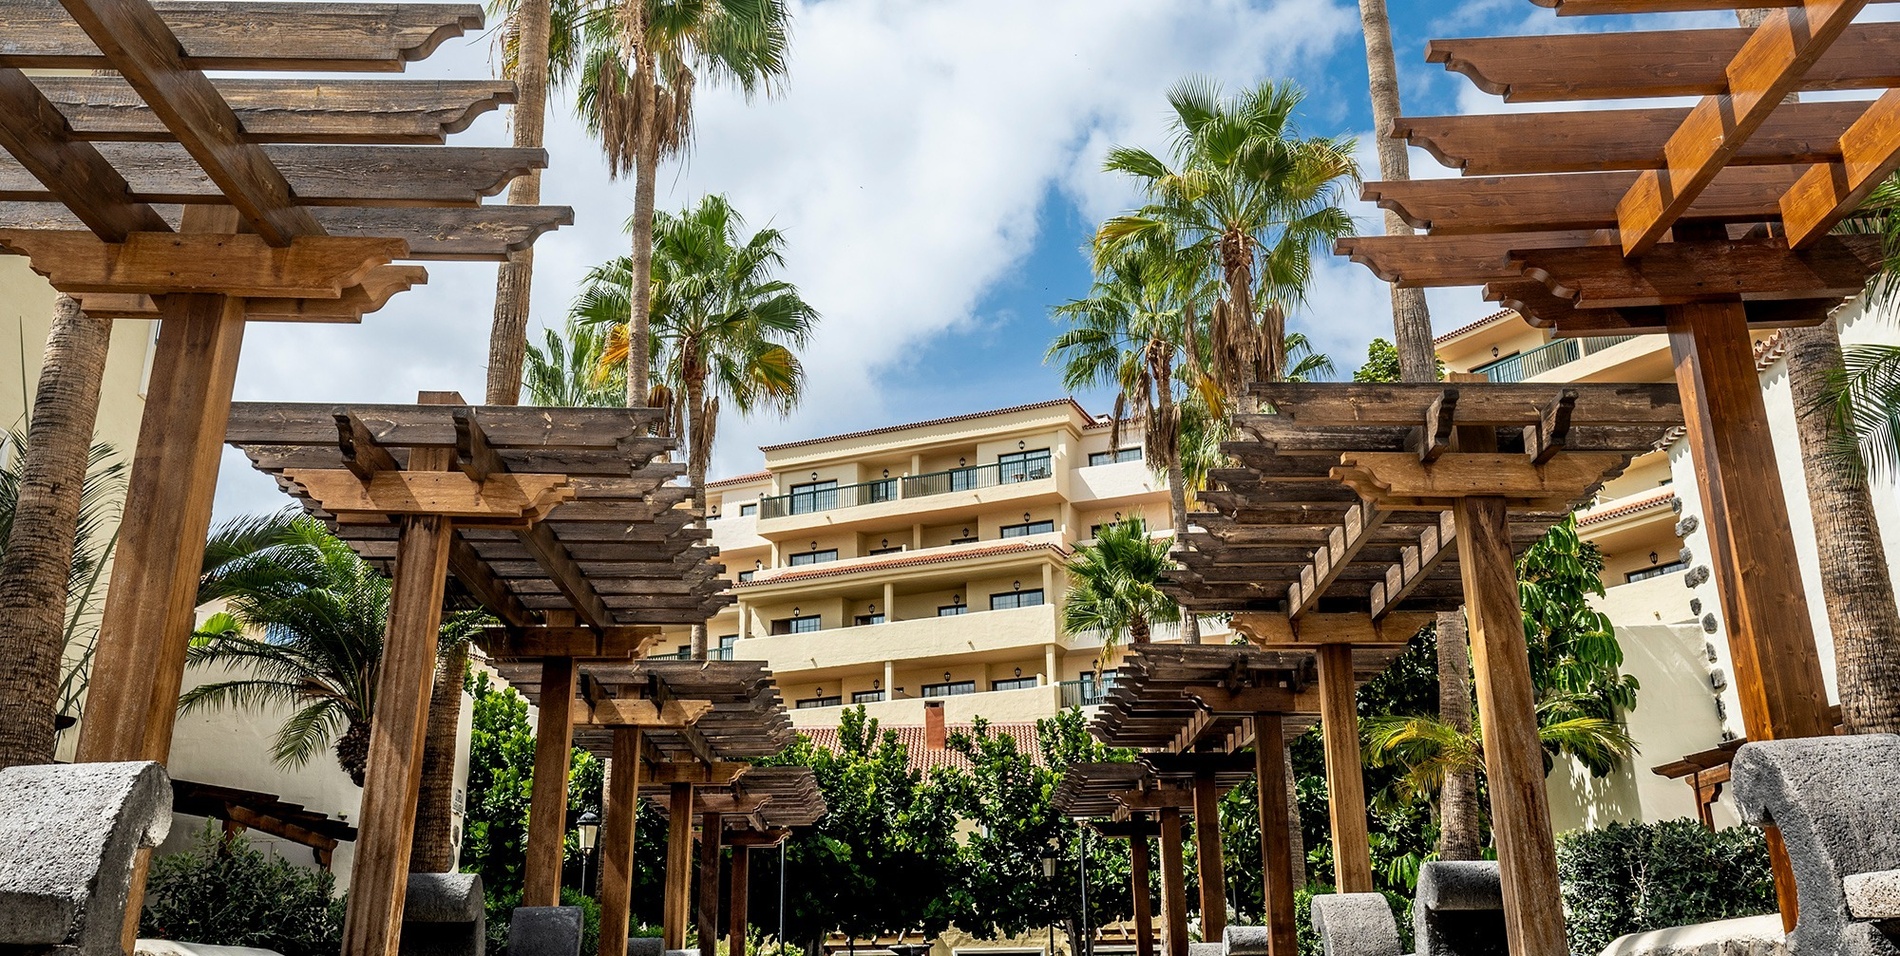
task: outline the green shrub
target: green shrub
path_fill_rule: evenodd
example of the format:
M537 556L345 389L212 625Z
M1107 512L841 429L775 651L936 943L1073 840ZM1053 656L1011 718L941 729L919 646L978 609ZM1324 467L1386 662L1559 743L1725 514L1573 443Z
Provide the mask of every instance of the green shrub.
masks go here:
M1710 833L1694 821L1680 820L1644 825L1612 824L1602 829L1564 834L1558 841L1559 872L1567 911L1568 934L1573 952L1598 952L1622 934L1773 912L1778 907L1766 844L1759 829L1740 827Z
M265 856L240 836L226 841L216 825L208 822L194 849L153 860L145 904L140 923L140 936L206 944L263 948L289 956L333 956L341 947L344 902L334 896L334 877L330 873L306 869L286 861Z

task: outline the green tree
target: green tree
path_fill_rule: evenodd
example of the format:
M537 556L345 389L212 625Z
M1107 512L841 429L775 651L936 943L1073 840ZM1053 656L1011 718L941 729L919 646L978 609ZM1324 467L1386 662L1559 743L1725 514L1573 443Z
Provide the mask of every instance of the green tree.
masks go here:
M787 414L801 397L805 372L796 352L808 342L819 316L792 284L776 276L783 263L784 235L771 227L746 235L743 219L723 196L713 195L679 214L661 214L654 222L651 344L662 387L652 390L670 409L673 433L688 438L687 475L695 509L705 511L706 481L722 403L728 403L743 417L766 407ZM571 315L578 321L598 327L624 326L632 304L626 295L632 266L625 256L591 270ZM627 336L618 336L601 355L604 363L625 366ZM693 625L692 648L696 660L707 655L704 623Z
M241 835L226 837L208 820L189 850L153 859L139 927L141 937L266 950L289 956L331 956L341 948L345 901L334 894L334 877L330 872L313 870L258 851Z
M632 240L627 272L629 293L627 372L628 405L649 405L650 361L649 348L656 230L655 201L659 160L683 152L690 143L695 89L700 79L733 86L749 97L760 91L772 94L787 73L790 12L781 0L607 0L585 26L587 48L580 77L578 109L590 133L600 140L612 175L635 175L635 205L629 225Z
M1308 382L1330 380L1336 373L1336 368L1330 357L1317 351L1305 333L1289 331L1284 336L1284 357L1280 364L1283 380L1289 382Z
M1138 244L1156 243L1194 257L1219 280L1223 291L1208 321L1207 358L1212 375L1231 404L1250 382L1283 378L1287 313L1303 301L1315 254L1328 255L1333 241L1353 231L1351 217L1341 208L1342 186L1358 178L1352 143L1344 138L1302 138L1292 116L1305 95L1295 84L1268 81L1227 99L1214 81L1189 78L1169 90L1174 147L1168 159L1144 149L1123 146L1111 149L1104 168L1139 179L1149 201L1141 208L1103 223L1094 240L1099 258Z
M1063 631L1071 635L1098 634L1107 651L1128 640L1137 645L1149 643L1153 625L1178 622L1182 617L1179 604L1161 589L1160 580L1172 564L1168 557L1171 541L1152 537L1141 519L1129 519L1103 526L1094 543L1077 546L1076 556L1067 567L1070 586L1062 606Z
M606 329L569 320L565 333L545 328L543 345L528 345L524 386L530 405L558 407L618 407L624 403L624 366L609 369L603 359L609 337Z

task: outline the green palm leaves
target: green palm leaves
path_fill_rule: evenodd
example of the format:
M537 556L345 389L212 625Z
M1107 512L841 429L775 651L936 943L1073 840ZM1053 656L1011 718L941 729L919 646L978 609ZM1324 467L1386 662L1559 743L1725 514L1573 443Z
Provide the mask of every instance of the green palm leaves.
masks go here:
M1463 731L1430 716L1382 716L1367 721L1364 733L1367 762L1374 767L1397 766L1405 769L1396 786L1416 798L1436 799L1448 775L1484 771L1483 742L1477 716L1470 731ZM1545 751L1547 765L1559 753L1574 755L1587 766L1611 767L1637 751L1626 727L1613 720L1592 716L1575 716L1591 704L1579 695L1557 694L1542 700L1537 707L1538 733Z
M1070 587L1062 608L1063 627L1068 634L1100 634L1107 649L1128 641L1139 644L1148 643L1153 625L1180 621L1180 606L1159 588L1160 578L1171 565L1168 556L1170 540L1151 538L1143 522L1131 519L1103 527L1094 543L1081 546L1068 568Z

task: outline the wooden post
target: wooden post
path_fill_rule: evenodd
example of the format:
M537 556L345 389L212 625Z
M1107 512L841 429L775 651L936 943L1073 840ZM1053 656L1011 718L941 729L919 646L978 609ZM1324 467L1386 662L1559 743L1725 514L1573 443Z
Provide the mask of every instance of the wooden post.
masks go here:
M669 817L667 860L663 914L664 949L676 950L684 947L686 925L690 917L690 898L692 858L692 808L694 789L691 784L676 783L671 786L668 799Z
M1196 775L1193 785L1195 837L1203 939L1211 943L1224 939L1226 908L1224 864L1218 815L1219 799L1218 783L1212 772Z
M1518 595L1518 585L1505 498L1485 496L1459 498L1454 515L1477 690L1494 833L1498 849L1508 943L1515 956L1565 956L1569 953L1546 790L1542 748L1538 736L1534 693Z
M717 811L703 814L701 824L699 867L699 888L696 911L696 923L698 938L698 949L701 956L715 956L716 950L721 859L722 817ZM689 803L685 809L691 811Z
M1153 904L1150 886L1150 849L1147 835L1137 834L1131 837L1131 889L1137 940L1137 956L1155 956L1155 946L1153 916Z
M1298 956L1294 896L1297 889L1292 882L1291 853L1284 730L1280 714L1261 713L1254 716L1256 776L1264 885L1263 890L1271 956Z
M1797 559L1744 309L1738 302L1670 306L1666 312L1672 353L1710 550L1709 564L1723 610L1744 727L1751 741L1831 735L1827 698L1803 585L1795 570ZM1791 931L1798 914L1793 875L1777 830L1766 831L1784 926Z
M564 855L568 781L572 744L572 708L576 693L577 670L572 658L548 658L543 661L528 834L521 906L559 906Z
M1323 645L1317 651L1321 717L1337 888L1340 893L1373 892L1365 795L1356 707L1352 645Z
M376 709L372 724L342 950L345 956L396 956L406 891L450 544L454 534L450 519L427 515L402 518L386 634L376 689Z
M728 946L729 956L746 956L749 921L749 847L736 844L732 849L732 857L729 875L729 889Z
M630 908L633 881L641 765L641 732L633 727L613 730L613 753L604 825L600 831L601 843L599 885L600 919L600 956L625 956L627 939L630 931Z
M1180 810L1174 806L1160 809L1163 899L1165 910L1165 928L1168 956L1184 956L1188 953L1187 922Z

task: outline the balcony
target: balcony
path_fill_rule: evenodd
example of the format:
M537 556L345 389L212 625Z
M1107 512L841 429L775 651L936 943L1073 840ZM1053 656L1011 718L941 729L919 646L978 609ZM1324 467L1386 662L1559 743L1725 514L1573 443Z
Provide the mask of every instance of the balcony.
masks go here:
M973 466L907 477L902 480L904 498L918 498L1000 486L1049 478L1053 475L1051 456L1045 453L1033 457L981 466Z
M898 479L881 479L853 485L801 491L779 496L762 498L760 502L760 518L765 519L780 518L795 515L809 514L898 499Z
M770 538L817 528L845 531L927 522L935 517L1007 500L1015 504L1046 504L1060 500L1059 478L1055 473L1052 454L1044 452L1006 455L1001 461L910 476L884 478L847 486L797 488L787 494L762 498L758 510L758 534ZM1143 466L1131 463L1095 469L1106 473L1128 468L1143 471Z
M1065 709L1074 707L1099 705L1114 688L1114 681L1078 680L1059 682L1060 706Z
M1474 370L1496 383L1514 383L1526 381L1635 337L1636 336L1615 336L1557 339L1536 349L1505 358Z
M1017 659L1042 653L1040 649L1058 638L1054 606L1041 606L973 612L952 617L933 617L778 635L753 634L737 643L739 659L767 661L777 672L826 675L894 660L901 661L932 659L972 661Z
M967 724L979 716L994 722L1029 722L1054 716L1059 711L1057 688L1040 685L1026 688L987 691L932 698L942 705L945 721L950 724ZM836 727L843 706L864 706L868 716L890 727L922 725L925 721L924 708L926 701L922 697L905 694L890 699L835 702L836 698L809 698L793 707L789 714L794 728Z

